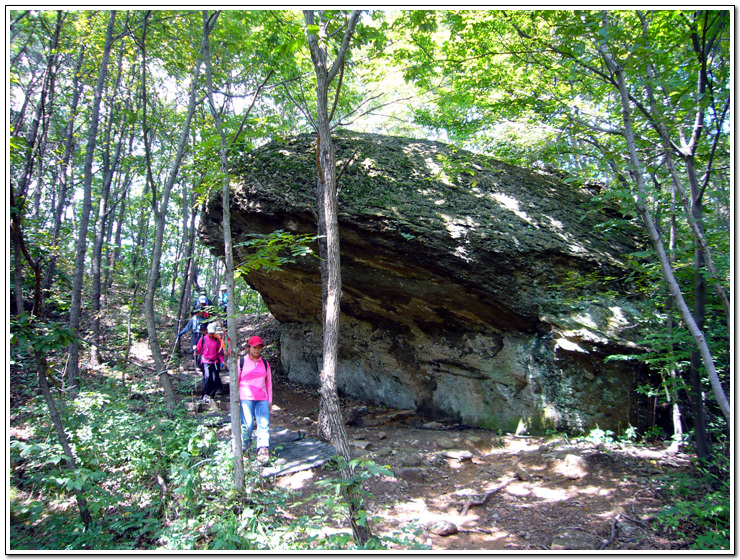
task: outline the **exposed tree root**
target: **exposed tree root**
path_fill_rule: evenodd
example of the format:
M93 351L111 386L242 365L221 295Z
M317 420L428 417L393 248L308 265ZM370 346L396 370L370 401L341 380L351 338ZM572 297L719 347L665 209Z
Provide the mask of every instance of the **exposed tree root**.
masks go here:
M461 514L462 516L466 515L470 507L475 506L481 506L485 504L492 495L498 492L507 486L511 482L516 478L510 478L492 490L487 493L480 501L470 500L463 506Z

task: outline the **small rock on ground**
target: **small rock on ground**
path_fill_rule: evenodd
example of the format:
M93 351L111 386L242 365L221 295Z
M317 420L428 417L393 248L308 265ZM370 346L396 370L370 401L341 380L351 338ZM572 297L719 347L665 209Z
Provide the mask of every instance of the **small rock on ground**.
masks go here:
M444 520L440 520L427 523L426 528L429 532L439 536L449 536L458 533L458 529L456 525L450 521Z

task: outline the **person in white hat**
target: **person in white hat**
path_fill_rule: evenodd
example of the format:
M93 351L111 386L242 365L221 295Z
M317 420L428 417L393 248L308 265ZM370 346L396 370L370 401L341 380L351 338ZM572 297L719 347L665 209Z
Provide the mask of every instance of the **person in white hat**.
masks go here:
M216 336L216 323L210 322L207 328L207 335L201 338L196 346L197 354L200 355L200 361L203 371L203 388L202 397L204 401L214 397L217 391L222 393L223 389L220 377L220 373L221 365L224 361L223 345L221 339Z

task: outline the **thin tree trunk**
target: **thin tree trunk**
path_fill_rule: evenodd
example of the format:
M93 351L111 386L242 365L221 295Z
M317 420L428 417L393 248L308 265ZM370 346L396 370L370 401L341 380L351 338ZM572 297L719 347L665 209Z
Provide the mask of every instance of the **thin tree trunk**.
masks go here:
M22 216L22 209L26 206L25 201L34 166L38 158L44 155L37 146L40 142L39 128L44 117L47 99L50 95L50 89L54 83L54 68L58 54L58 43L63 20L62 11L58 11L54 32L50 38L49 51L46 62L46 66L43 77L39 101L30 127L26 135L26 149L23 166L16 185L11 187L15 190L15 198L21 209ZM13 270L14 298L16 313L23 313L24 309L22 263L23 259L19 247L13 244L15 259L15 265ZM30 98L30 87L26 102Z
M351 453L339 404L336 382L336 374L341 295L342 291L336 184L336 166L335 151L331 135L331 116L328 110L328 86L344 67L344 59L360 13L354 10L348 21L342 44L332 67L328 69L327 54L329 36L324 21L319 21L319 35L312 30L315 24L313 10L304 11L307 38L317 80L317 116L314 125L317 132L317 192L319 245L321 262L323 335L323 362L320 374L321 392L319 419L322 432L330 437L332 443L343 458L341 470L344 481L343 494L348 507L348 517L357 546L364 546L372 536L368 525L362 522L361 501L359 490L351 481L354 476L354 469L351 464ZM337 97L342 81L337 87Z
M177 330L178 333L190 316L190 312L191 308L190 304L191 280L195 270L194 248L195 234L195 221L197 213L195 209L191 209L190 225L188 231L187 260L185 264L185 274L183 278L180 296L178 315L180 319ZM191 192L190 196L191 204L193 201L193 193ZM178 342L182 345L182 339ZM182 350L180 345L180 352Z
M186 319L189 315L190 308L187 304L186 292L189 294L189 277L191 268L192 254L194 245L195 211L191 209L191 203L193 196L193 191L186 189L183 193L183 237L182 241L183 245L182 266L183 273L179 292L177 316L179 319L176 332L180 331Z
M14 259L13 274L13 283L15 310L15 314L22 314L24 310L23 283L23 272L22 257L20 253L20 247L18 244L16 239L12 239L13 255Z
M696 244L696 263L699 270L705 267L722 304L730 330L730 302L717 273L703 229L703 213L702 202L703 190L700 185L696 169L695 152L704 128L704 108L707 86L706 61L708 53L703 50L698 37L694 37L694 49L697 55L701 69L698 73L697 93L699 101L696 108L696 118L690 139L680 150L671 140L667 127L664 122L649 115L649 122L661 138L668 170L683 207L686 219ZM657 72L651 63L646 68L648 79L645 84L652 115L660 115L656 101L652 82L656 77ZM690 202L675 166L673 156L674 150L684 162L691 193ZM641 12L637 11L642 23L644 37L648 35L649 21ZM721 119L718 127L722 127L725 113L721 112ZM706 292L706 288L697 286L698 290ZM705 284L702 276L701 285Z
M238 352L234 351L238 346L234 301L235 292L234 279L233 250L230 216L230 197L228 165L227 142L219 111L215 105L210 50L210 32L214 28L219 12L214 12L209 18L208 11L203 10L203 36L207 91L209 106L219 138L220 171L222 186L222 219L226 267L227 305L227 317L231 318L227 324L227 336L232 342L232 350L227 359L230 376L230 402L233 460L234 464L234 485L236 492L243 493L245 485L245 475L243 461L240 402L239 391Z
M74 472L76 468L74 456L66 434L62 420L59 414L48 383L48 366L44 351L31 344L29 349L34 356L37 368L37 382L49 409L50 415L60 443L64 451L67 468L70 472ZM42 272L39 264L32 259L25 246L23 230L20 215L17 211L14 193L12 189L10 193L11 207L11 234L17 240L17 244L20 250L17 258L25 257L32 271L34 279L34 302L32 315L42 319L39 315L43 309L42 292L41 288L42 278ZM91 516L85 499L82 490L75 490L76 498L81 519L87 529L91 521Z
M177 245L175 257L172 272L172 279L170 289L170 298L174 300L178 274L180 266L180 262L183 258L186 248L188 232L188 220L186 206L186 191L187 187L183 184L182 193L182 199L181 210L183 211L182 222L182 234L180 237L180 241ZM179 318L179 309L177 315Z
M70 327L76 337L79 333L81 314L81 305L84 270L84 263L87 246L87 233L92 204L91 198L92 184L92 166L95 153L100 107L107 73L116 15L116 11L112 9L110 13L102 59L99 71L90 121L84 166L83 193L83 200L76 248L75 263L70 309ZM77 392L79 385L79 348L77 342L70 343L68 371L70 389L73 394Z
M711 456L711 446L707 429L707 419L702 385L701 374L702 359L697 349L691 352L690 363L691 403L694 417L694 431L698 458L707 459ZM694 301L693 318L699 330L704 331L706 311L706 285L704 277L706 263L703 252L698 246L695 251L694 290ZM692 214L691 218L699 231L699 235L703 240L703 205L695 181L691 181Z
M240 413L238 362L238 352L233 350L238 348L236 316L233 244L231 228L230 197L229 150L237 139L237 135L228 142L221 117L221 113L215 103L210 51L210 33L215 26L219 13L215 12L209 16L207 11L203 11L204 45L207 90L210 111L219 137L220 168L222 184L222 205L225 265L224 280L227 287L227 336L232 342L232 351L227 359L230 373L230 384L232 447L234 455L235 489L241 493L244 489L244 475ZM244 119L250 114L262 89L272 74L272 71L256 91L250 105L245 114Z
M101 284L102 262L103 258L102 254L108 218L110 211L108 205L112 182L121 157L125 124L120 131L115 153L112 160L110 152L114 115L114 109L111 109L107 119L103 152L103 157L101 194L98 206L98 216L95 228L95 233L92 252L91 275L92 291L91 295L92 317L92 338L93 344L90 350L90 364L97 367L100 363L100 354L98 346L100 342ZM118 74L111 98L115 97L120 85L123 68L122 61L124 48L123 44L119 50L118 65Z
M695 241L695 269L694 308L693 317L698 329L703 332L706 301L706 286L704 278L705 270L708 272L722 304L730 327L730 314L729 301L720 282L704 235L703 224L702 190L697 179L694 157L694 151L699 140L703 126L703 109L701 105L706 89L706 73L700 70L699 74L698 93L702 101L697 107L697 115L690 142L682 150L678 150L679 156L683 159L691 190L691 202L687 198L686 193L673 161L673 146L666 125L660 120L653 121L653 126L661 137L666 164L673 183L673 203L675 207L675 194L678 192L687 220ZM711 449L708 439L707 422L700 371L702 360L700 352L695 349L690 355L689 377L689 397L692 411L697 457L704 459L709 457ZM645 83L651 108L654 114L659 114L651 81L657 73L651 64L647 66L649 80ZM648 19L638 12L642 21L643 33L647 36ZM674 408L674 424L681 419ZM701 51L700 62L705 57Z
M625 82L623 70L619 63L615 60L602 44L597 43L596 47L602 55L607 65L612 71L616 80L622 106L622 116L625 129L625 137L634 178L638 191L636 198L636 207L645 225L652 243L656 251L664 278L685 323L696 343L709 379L716 400L727 422L731 422L731 412L728 400L720 382L712 356L703 333L697 324L686 303L669 262L661 239L646 204L648 198L644 183L644 177L641 164L637 153L635 136L632 127L629 95Z
M133 317L134 310L136 307L136 303L139 286L138 281L136 281L133 287L133 291L130 302L129 307L129 311L127 320L126 333L126 349L124 355L127 361L130 353L132 337L131 333L131 329Z
M162 192L158 207L155 211L155 239L149 276L144 302L144 311L151 351L160 380L164 389L168 409L174 408L177 400L163 360L157 335L157 328L154 307L154 297L159 277L161 258L163 246L165 219L168 207L170 193L178 174L190 132L190 127L197 103L196 93L202 58L202 44L197 56L193 75L188 108L176 153ZM156 196L153 196L153 201L156 206Z
M126 201L130 177L127 173L122 195L119 203L120 207L118 217L115 221L115 234L112 249L108 251L107 256L106 269L104 281L104 301L107 305L108 297L112 285L111 278L111 273L115 268L118 261L122 243L122 229L125 217L126 209Z
M673 331L673 299L668 296L666 304L667 327L669 344L670 344L669 353L670 390L666 386L667 400L671 405L673 428L673 441L668 451L675 453L679 451L682 443L683 428L681 418L681 413L679 403L679 393L677 383L677 377L676 364L674 356ZM676 220L676 190L674 185L671 189L671 204L670 227L669 252L670 264L673 266L675 252L675 246L677 237Z
M73 453L66 434L62 420L57 408L50 389L47 378L48 367L44 353L34 349L34 354L37 367L37 379L38 383L47 405L58 438L64 452L67 470L73 473L77 468ZM74 491L81 519L86 528L88 528L92 520L92 518L82 489L76 489Z
M135 249L132 251L131 264L131 270L137 278L139 270L143 269L143 265L139 262L147 249L148 241L150 220L152 213L146 205L142 204L139 211L139 216L138 220L136 237L134 245ZM151 193L150 184L146 181L142 197L145 200Z

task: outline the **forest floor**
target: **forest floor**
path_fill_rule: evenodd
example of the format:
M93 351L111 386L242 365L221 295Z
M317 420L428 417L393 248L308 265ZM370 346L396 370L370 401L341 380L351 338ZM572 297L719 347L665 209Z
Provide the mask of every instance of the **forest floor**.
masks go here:
M622 442L574 440L562 435L545 438L499 434L489 430L429 422L410 411L395 410L368 403L341 398L348 438L358 457L366 456L378 464L388 466L394 476L371 477L363 487L368 493L365 503L374 535L391 535L417 528L415 541L434 550L558 550L657 551L686 549L688 544L672 534L661 533L653 522L655 515L668 506L665 475L694 468L687 454L668 452L665 446L630 445ZM319 390L291 383L279 369L277 324L266 315L240 318L240 342L257 333L266 340L265 355L273 366L274 400L271 421L273 427L304 432L319 440L317 421L319 405ZM318 467L271 479L267 482L290 490L295 496L294 516L311 515L321 480L338 477L337 471ZM347 526L337 522L326 531L347 532Z

